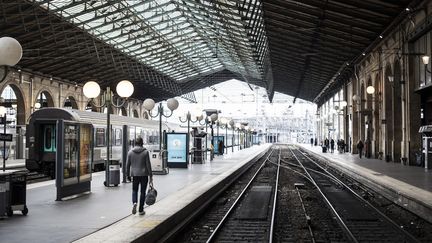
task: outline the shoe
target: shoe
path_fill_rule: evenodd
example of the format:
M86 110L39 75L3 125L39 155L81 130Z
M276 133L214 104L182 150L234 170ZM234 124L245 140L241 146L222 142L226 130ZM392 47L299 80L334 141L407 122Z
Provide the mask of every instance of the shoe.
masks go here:
M145 215L145 211L141 211L140 210L139 215Z
M134 202L132 210L132 214L136 214L136 210L137 204L135 203Z

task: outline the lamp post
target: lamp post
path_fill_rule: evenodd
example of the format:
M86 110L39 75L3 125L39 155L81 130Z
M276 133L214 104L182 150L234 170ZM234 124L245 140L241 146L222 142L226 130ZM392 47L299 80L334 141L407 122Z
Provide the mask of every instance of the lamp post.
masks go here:
M238 141L239 150L241 150L240 139L240 135L241 125L240 123L236 123L235 125L236 127L238 138L237 142Z
M232 152L234 152L235 138L235 133L234 135L235 129L235 124L234 120L231 119L229 122L229 126L231 126L232 132L232 143L231 148L232 146Z
M201 121L203 119L203 115L202 114L198 115L193 115L195 116L195 120L193 120L192 115L189 110L186 114L185 119L184 121L180 115L179 117L179 121L183 123L186 123L187 121L187 143L190 144L190 122L194 123L197 122Z
M189 110L186 114L184 121L180 115L179 117L179 121L183 123L186 123L187 121L187 129L188 135L190 132L190 122L194 123L197 122L201 121L203 119L203 115L202 114L198 115L194 115L195 119L194 121L193 117Z
M7 123L6 118L6 114L7 110L6 107L2 106L0 106L0 115L2 119L4 128L3 131L4 134L6 134L6 125ZM3 143L3 171L7 170L6 169L6 140L4 140Z
M118 96L123 99L121 103L114 104L112 99L113 95L109 86L107 88L104 92L102 96L102 102L100 106L94 104L94 98L98 97L100 93L100 87L98 83L94 81L89 81L84 85L83 90L84 95L89 99L93 106L99 108L106 107L107 113L106 141L107 147L105 168L105 180L104 185L109 187L110 183L109 166L111 156L110 147L110 139L111 137L110 132L111 128L110 119L110 108L113 107L119 108L123 106L129 97L133 94L134 90L134 86L130 81L126 80L122 80L117 84L116 89ZM125 161L123 161L123 166L125 166Z
M172 116L173 112L173 111L177 109L179 105L179 103L175 98L171 98L167 100L167 106L170 111L169 115L164 113L164 108L162 104L162 102L160 102L157 108L157 113L153 115L151 111L152 111L155 106L155 101L152 99L145 99L143 105L145 110L147 110L152 118L155 118L159 116L159 152L162 152L162 139L163 141L162 132L162 117L164 117L168 118Z
M210 161L212 161L214 156L214 143L213 139L214 135L214 131L213 126L218 119L218 115L219 111L216 109L205 109L204 111L206 114L206 124L208 124L210 125L211 133L211 142L210 140L212 147L213 150L210 155ZM206 130L207 132L207 129Z
M228 132L229 120L227 118L223 117L217 122L220 123L222 125L221 128L225 128L225 140L224 142L225 146L226 147L221 149L225 149L226 153L228 153L228 145L227 147L228 141L228 134L227 130Z

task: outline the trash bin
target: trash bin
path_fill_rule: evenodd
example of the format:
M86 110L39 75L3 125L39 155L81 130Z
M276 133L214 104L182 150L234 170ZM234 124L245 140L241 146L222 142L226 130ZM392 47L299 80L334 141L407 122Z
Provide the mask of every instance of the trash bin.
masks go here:
M28 209L26 205L26 193L27 175L27 171L8 170L0 173L0 215L4 215L5 212L10 218L12 216L14 211L20 211L24 215L28 215Z
M119 160L110 160L109 163L109 177L108 186L111 185L118 186L120 183L120 167ZM108 182L104 182L105 184L105 186L107 186L106 183Z
M4 216L6 214L6 210L8 206L7 199L7 185L6 178L4 177L0 177L0 217Z
M10 206L7 213L9 217L13 215L13 211L21 211L23 215L27 215L28 213L28 209L26 205L26 193L27 175L27 171L18 171L11 174L10 175Z

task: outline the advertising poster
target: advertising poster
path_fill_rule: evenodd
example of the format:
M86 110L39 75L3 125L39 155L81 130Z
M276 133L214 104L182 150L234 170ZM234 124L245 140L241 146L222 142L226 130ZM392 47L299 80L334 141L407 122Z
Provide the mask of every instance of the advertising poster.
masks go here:
M221 148L220 144L222 141L225 147L225 145L224 136L213 136L214 152L214 154L220 154L220 153L219 149Z
M167 133L166 135L167 147L168 157L167 161L169 167L187 167L188 159L188 153L187 134L185 133Z

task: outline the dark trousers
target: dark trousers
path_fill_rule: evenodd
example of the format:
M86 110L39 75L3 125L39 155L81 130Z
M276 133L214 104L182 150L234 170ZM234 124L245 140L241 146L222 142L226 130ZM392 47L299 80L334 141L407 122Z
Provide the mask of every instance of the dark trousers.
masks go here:
M146 191L148 180L148 176L135 176L133 177L132 188L132 201L134 204L137 203L138 195L138 190L140 184L140 195L139 208L139 212L142 212L144 207Z
M359 149L359 157L362 158L362 150L364 149Z

